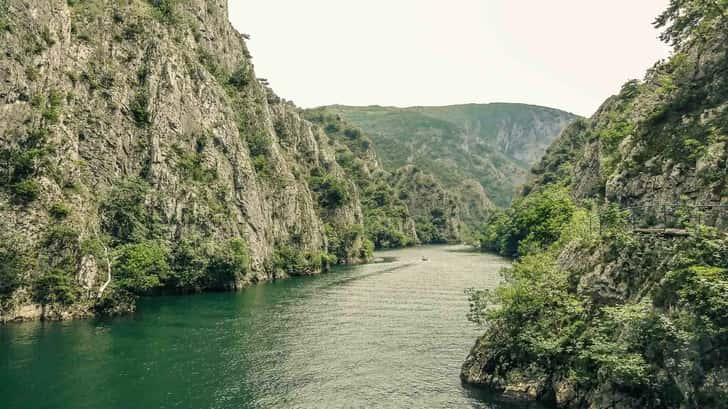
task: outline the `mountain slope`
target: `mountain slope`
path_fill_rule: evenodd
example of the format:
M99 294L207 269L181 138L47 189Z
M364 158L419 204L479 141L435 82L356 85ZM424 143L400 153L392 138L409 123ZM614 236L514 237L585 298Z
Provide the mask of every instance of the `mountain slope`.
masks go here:
M509 203L515 187L524 182L528 167L541 157L547 147L558 135L564 127L577 118L575 115L549 108L517 104L477 104L436 107L395 108L374 106L365 107L332 106L326 108L359 126L372 137L386 168L392 170L410 163L432 173L449 188L457 188L464 179L474 180L481 184L492 201L501 206Z
M305 110L305 117L322 128L334 144L337 155L337 161L361 191L366 236L371 239L377 248L394 247L417 243L440 243L457 242L471 238L470 228L477 225L492 206L482 191L466 184L461 192L447 191L433 176L411 166L402 167L392 172L384 171L379 164L379 156L370 137L359 128L325 109Z
M619 94L608 99L591 119L578 121L563 132L534 170L523 194L510 209L492 219L482 236L483 247L518 259L505 273L507 284L490 294L474 292L471 319L488 324L462 368L463 381L483 385L514 396L553 402L563 408L725 408L728 401L728 306L725 301L728 293L728 85L728 12L722 2L674 1L657 22L666 28L663 38L675 44L674 56L651 67L643 81L628 81Z
M325 133L302 118L297 107L278 98L265 84L257 80L243 37L228 22L226 0L105 2L100 0L0 1L0 48L0 143L0 218L2 225L0 248L0 319L76 317L98 311L112 313L131 309L137 294L235 288L254 281L293 274L311 274L326 268L332 262L359 262L372 255L363 235L363 219L357 186L348 180Z

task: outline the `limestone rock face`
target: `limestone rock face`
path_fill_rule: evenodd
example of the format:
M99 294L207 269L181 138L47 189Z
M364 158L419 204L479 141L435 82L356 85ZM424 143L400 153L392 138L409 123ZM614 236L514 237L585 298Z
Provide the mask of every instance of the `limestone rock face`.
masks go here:
M677 272L706 268L725 272L726 230L728 226L728 75L725 20L720 13L714 31L699 31L706 41L679 43L672 57L653 66L642 81L628 81L617 95L608 98L590 119L578 120L564 130L535 167L521 193L524 197L554 187L566 187L580 210L586 214L599 208L597 220L605 226L604 213L617 212L615 231L595 234L591 238L564 236L540 255L554 256L556 269L564 278L566 289L561 295L572 295L587 307L577 320L580 334L591 334L592 329L616 325L604 312L645 305L652 318L681 329L681 339L699 339L684 342L691 355L670 356L680 348L662 346L648 330L638 330L643 347L631 348L650 370L639 379L657 379L670 387L653 392L601 374L608 365L597 363L589 375L578 374L585 345L562 347L555 362L538 354L542 340L534 341L539 347L502 348L535 339L528 321L540 323L545 310L514 321L525 329L510 336L501 334L512 330L508 325L502 332L496 320L479 339L462 368L461 378L466 382L484 385L501 392L514 392L522 398L550 401L562 408L579 409L614 408L675 408L720 406L726 395L725 361L711 354L717 344L725 344L722 340L701 335L692 321L681 327L674 323L696 313L719 329L724 325L722 312L708 319L694 305L709 298L704 293L690 300L671 303L663 299L694 291L701 285L725 288L725 276L711 276L673 285ZM606 337L617 345L626 338L624 330ZM700 29L710 26L707 11ZM682 14L687 4L672 5ZM639 318L621 318L633 325ZM699 367L695 372L681 368ZM671 370L678 361L681 369ZM521 299L513 303L521 308ZM685 373L698 374L693 379ZM610 354L619 348L609 347Z
M685 63L704 75L692 79L690 84L672 91L674 95L666 96L660 81L671 69L669 63L659 65L641 82L634 81L627 83L619 94L608 98L590 119L578 121L567 128L548 150L544 158L532 169L532 173L521 193L526 194L556 181L567 181L576 199L596 199L603 202L616 204L623 208L637 208L634 214L636 221L650 217L673 219L679 215L673 214L675 205L702 205L700 222L723 229L728 227L728 220L723 207L728 201L725 188L728 184L728 149L723 132L728 105L720 95L720 90L725 88L725 77L721 70L725 63L724 50L718 47L700 58L694 56L688 57ZM668 114L669 104L687 104ZM699 101L690 105L679 98ZM689 97L684 95L692 92L696 94ZM648 208L659 209L651 212Z
M244 37L229 25L226 0L194 0L177 3L169 14L154 2L139 0L121 2L48 0L1 0L0 51L0 141L5 153L28 154L29 171L13 180L13 171L6 162L1 170L6 180L0 190L0 215L5 233L22 239L24 253L37 254L48 229L59 224L77 230L79 243L102 234L100 207L113 188L134 177L142 180L151 187L144 198L145 211L154 222L155 239L172 243L193 236L220 242L240 237L247 243L256 277L272 277L263 270L277 246L290 245L302 251L327 252L326 223L347 231L363 223L358 192L352 183L346 185L350 200L334 210L323 209L307 180L314 169L336 176L344 176L325 133L301 117L297 107L280 99L256 77ZM103 282L89 258L79 258L75 285L89 289ZM341 262L361 261L362 238L349 242L351 257ZM26 285L45 273L40 267L30 265L24 272ZM9 319L28 302L15 298L4 311ZM61 222L53 217L51 208L61 203L69 210ZM35 196L30 200L22 199L22 194Z

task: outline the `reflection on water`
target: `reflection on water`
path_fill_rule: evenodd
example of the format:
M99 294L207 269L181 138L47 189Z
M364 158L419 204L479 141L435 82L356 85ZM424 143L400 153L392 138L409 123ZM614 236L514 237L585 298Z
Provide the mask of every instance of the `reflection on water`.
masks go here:
M160 297L143 300L136 315L115 320L60 323L32 323L0 327L0 392L6 408L447 408L461 407L511 409L528 407L512 402L496 402L482 392L460 385L459 368L480 330L466 320L467 300L463 290L471 287L490 288L498 283L498 270L507 263L502 259L454 246L435 246L377 253L380 263L342 269L331 274L262 284L241 292L182 297Z

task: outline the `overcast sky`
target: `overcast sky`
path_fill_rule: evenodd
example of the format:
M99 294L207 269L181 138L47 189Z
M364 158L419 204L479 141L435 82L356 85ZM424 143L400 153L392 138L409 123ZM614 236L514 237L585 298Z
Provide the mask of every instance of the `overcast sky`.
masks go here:
M410 106L415 105L443 105L476 102L518 102L549 106L587 116L592 114L603 100L616 92L627 79L640 78L654 62L669 55L670 50L657 39L659 33L650 25L669 0L379 0L230 0L230 18L237 29L252 36L249 43L258 77L267 78L278 95L305 107L333 104Z

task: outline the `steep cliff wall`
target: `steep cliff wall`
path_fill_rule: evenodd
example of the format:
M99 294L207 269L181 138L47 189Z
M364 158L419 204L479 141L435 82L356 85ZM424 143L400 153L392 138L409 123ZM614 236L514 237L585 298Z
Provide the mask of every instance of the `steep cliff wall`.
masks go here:
M0 5L0 139L2 154L0 201L3 240L2 319L85 315L99 304L114 304L116 299L98 301L99 288L107 281L107 259L116 271L104 298L120 292L138 293L170 288L184 291L234 286L287 273L313 273L332 260L326 254L337 253L340 262L356 262L369 257L361 232L363 221L357 187L345 178L327 134L301 117L297 108L279 98L256 78L243 36L228 23L226 0L152 1L51 0L33 1L1 0ZM225 263L222 273L207 264L191 266L178 243L188 243L192 249L204 249L206 259L225 256L241 263ZM150 268L147 277L129 277L123 266L132 259ZM167 269L150 263L155 253L158 249L172 260L183 260ZM347 235L347 240L330 249L328 235ZM326 175L326 183L312 183L315 176ZM286 271L291 260L298 261L295 270Z
M728 287L728 194L728 51L727 47L728 15L722 2L672 1L668 10L656 21L667 29L662 37L676 45L674 56L650 69L643 81L628 81L617 96L609 98L592 118L578 121L566 129L535 168L521 198L483 233L484 247L519 256L513 267L504 272L508 283L491 294L474 292L472 318L486 324L485 334L478 340L462 369L461 379L522 398L544 400L565 408L724 408L728 399L728 328L726 298Z

